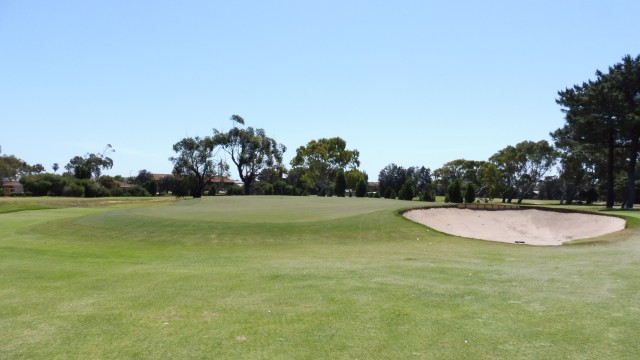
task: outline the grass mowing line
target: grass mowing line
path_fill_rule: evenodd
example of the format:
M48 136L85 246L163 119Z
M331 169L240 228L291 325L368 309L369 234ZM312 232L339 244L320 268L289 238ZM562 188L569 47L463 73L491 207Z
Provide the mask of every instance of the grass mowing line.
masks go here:
M35 204L18 204L0 203L0 214L2 214L23 211L38 210L42 210L53 209L58 208L55 206Z
M256 198L254 204L241 197L224 198L162 207L45 210L2 215L0 225L10 234L0 238L0 354L9 358L363 358L631 358L640 351L636 337L640 316L637 304L640 285L636 275L640 250L637 229L624 230L625 241L553 248L529 248L457 238L431 232L396 215L393 208L411 204L390 200L373 212L369 203L350 202L356 209L341 208L342 203L307 197L309 213L300 217L299 208L276 198ZM230 222L223 210L251 214L242 222ZM289 223L265 212L273 212L293 220Z

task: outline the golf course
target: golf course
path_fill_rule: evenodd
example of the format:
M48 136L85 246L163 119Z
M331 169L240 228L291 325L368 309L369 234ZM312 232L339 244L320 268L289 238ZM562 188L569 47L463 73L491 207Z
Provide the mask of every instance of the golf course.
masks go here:
M584 208L625 218L628 226L623 230L558 246L532 246L471 239L448 235L402 217L401 210L425 206L424 202L366 198L299 196L213 196L196 199L148 198L0 198L0 359L634 359L640 357L640 212Z

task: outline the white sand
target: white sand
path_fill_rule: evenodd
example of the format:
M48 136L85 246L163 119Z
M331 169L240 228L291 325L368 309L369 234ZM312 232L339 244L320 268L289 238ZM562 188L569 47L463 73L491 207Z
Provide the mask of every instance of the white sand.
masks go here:
M451 208L435 208L407 211L404 216L414 221L425 225L441 232L469 238L513 243L522 241L526 244L535 245L558 245L573 240L594 237L621 230L625 228L625 220L615 217L574 213L564 213L532 209L520 210L478 210Z

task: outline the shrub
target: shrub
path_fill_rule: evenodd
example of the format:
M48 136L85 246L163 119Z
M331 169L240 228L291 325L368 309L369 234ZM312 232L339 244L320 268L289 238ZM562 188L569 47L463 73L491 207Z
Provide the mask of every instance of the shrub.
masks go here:
M147 190L142 187L143 186L135 185L130 187L124 188L115 188L111 190L111 195L118 197L126 197L130 196L139 197L143 197L150 196Z
M141 185L148 191L149 195L154 196L158 193L158 182L154 179L152 179Z
M59 175L45 173L36 175L24 176L20 180L24 187L25 191L30 193L35 196L39 196L54 195L58 196L62 195L64 187L69 184L80 181L72 177L68 177Z
M409 179L409 180L405 181L400 190L398 193L398 198L401 200L413 200L415 194L414 193L414 185L413 180Z
M395 191L391 188L386 188L384 192L384 198L389 199L397 197Z
M582 192L580 195L583 200L589 205L598 200L599 195L596 189L592 187L586 191Z
M104 187L99 187L98 189L97 187L97 192L96 196L99 197L110 197L111 195L111 190L108 189Z
M96 183L90 180L80 180L80 184L84 187L84 196L88 198L90 198L97 197L98 191L98 187L97 189Z
M343 197L345 196L346 186L346 180L344 172L342 170L338 171L338 172L336 176L334 190L334 194L339 197Z
M366 180L360 179L362 180L359 180L356 186L355 196L358 197L365 197L367 194L367 185L365 181Z
M465 203L471 203L475 202L476 194L475 187L473 184L469 183L465 191L464 198Z
M275 192L273 184L261 182L257 184L256 185L255 193L258 195L274 195Z
M421 201L434 202L436 201L436 192L431 183L426 183L424 187L424 189L420 194L420 199Z
M145 188L139 185L135 185L129 188L128 189L128 195L126 196L142 197L146 197L152 195Z
M451 183L447 189L447 192L445 201L447 202L458 203L462 203L463 199L461 189L461 185L459 180L456 180L452 183Z
M63 196L74 197L83 197L84 195L85 189L82 185L75 183L70 183L64 187L62 193Z
M434 202L436 201L436 194L432 187L428 184L420 195L420 199L421 201Z
M230 196L237 195L244 195L244 190L242 187L235 185L231 186L230 186L227 191L226 194Z

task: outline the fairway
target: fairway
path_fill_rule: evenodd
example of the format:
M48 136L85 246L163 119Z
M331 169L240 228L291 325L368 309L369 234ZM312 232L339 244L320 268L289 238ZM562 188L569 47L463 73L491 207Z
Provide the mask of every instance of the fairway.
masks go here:
M28 202L23 211L0 213L0 359L437 359L509 359L569 358L573 359L638 358L640 351L637 335L640 331L640 241L637 212L611 212L628 218L629 229L588 241L556 247L521 246L449 236L402 218L397 210L426 204L384 199L235 196L202 198L197 200L64 203L49 199Z

